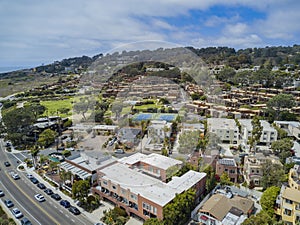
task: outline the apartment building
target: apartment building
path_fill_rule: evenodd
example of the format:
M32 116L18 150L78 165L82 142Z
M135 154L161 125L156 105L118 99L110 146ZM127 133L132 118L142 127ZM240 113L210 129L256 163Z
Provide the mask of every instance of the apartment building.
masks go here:
M216 164L216 174L219 176L221 176L224 172L228 174L229 177L231 182L237 183L238 182L239 170L239 169L234 159L230 158L221 158L223 159L219 159Z
M289 187L282 186L280 193L277 198L276 200L276 204L275 213L280 216L285 225L296 225L300 220L300 191Z
M153 120L150 123L149 127L148 125L148 136L156 143L163 143L165 137L166 138L170 138L172 129L171 130L172 123L162 120Z
M239 130L236 124L235 120L231 119L221 118L208 118L207 122L208 130L211 133L213 133L217 135L223 143L237 144L239 139Z
M199 203L200 197L204 195L205 191L206 174L193 171L189 171L180 177L173 177L170 182L166 183L156 177L149 175L149 172L145 173L145 170L133 165L138 165L140 161L148 161L148 166L160 158L151 158L147 160L147 156L140 153L128 157L127 160L123 160L97 171L98 177L98 182L96 187L92 188L93 192L100 195L103 198L112 202L116 205L126 210L129 215L134 215L145 220L149 218L156 218L163 219L163 208L173 200L176 195L192 188L196 189L196 203ZM158 163L157 161L153 167L154 169ZM164 160L161 164L167 164ZM172 161L169 165L173 165ZM173 166L169 166L171 169Z
M300 140L300 123L296 121L274 121L275 124L280 128L284 130L289 134L287 135L293 137L297 140Z
M153 153L149 155L146 155L141 153L137 153L129 157L124 157L118 161L122 163L133 169L138 169L139 171L156 178L162 180L160 181L166 182L167 180L168 179L172 177L173 173L177 171L183 166L183 162L182 161L167 157L159 154Z
M277 140L277 130L273 127L270 124L270 123L265 120L260 120L260 123L263 128L261 137L258 144L269 146L271 145L271 143ZM245 143L247 143L247 142L252 135L253 126L252 125L252 120L250 119L240 119L239 121L241 125L241 136Z
M295 189L300 191L300 165L296 165L298 164L294 165L294 167L290 169L289 174L288 183L290 188Z
M261 153L257 153L254 155L245 156L244 161L244 166L243 171L245 180L249 185L251 181L252 181L255 186L260 186L261 179L263 175L262 166L267 160L271 160L273 162L271 163L276 163L281 165L280 161L279 161L278 157L273 156L269 155L265 155Z

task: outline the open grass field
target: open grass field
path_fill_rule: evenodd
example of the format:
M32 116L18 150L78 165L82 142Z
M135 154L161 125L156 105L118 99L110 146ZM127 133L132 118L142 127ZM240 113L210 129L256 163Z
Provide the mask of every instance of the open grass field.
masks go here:
M73 99L71 98L69 99L58 100L48 101L41 101L40 104L46 107L46 110L44 114L46 116L54 116L58 115L62 117L68 117L72 115L72 111L73 103L72 105ZM62 110L65 109L67 110ZM66 112L61 112L64 111Z

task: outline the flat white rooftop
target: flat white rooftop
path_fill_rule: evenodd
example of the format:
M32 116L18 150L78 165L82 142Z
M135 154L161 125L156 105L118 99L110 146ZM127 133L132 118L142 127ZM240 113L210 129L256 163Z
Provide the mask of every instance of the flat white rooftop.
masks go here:
M206 174L193 171L190 171L181 177L173 177L172 181L167 184L159 180L129 168L125 164L117 163L110 166L101 169L101 172L104 173L103 179L108 180L115 184L119 184L123 189L129 189L133 194L140 195L149 200L161 206L163 206L170 202L176 195L188 189L206 176Z
M154 166L158 168L160 168L166 170L171 167L173 166L180 165L183 163L182 161L167 157L159 154L153 153L149 155L141 160L141 162Z

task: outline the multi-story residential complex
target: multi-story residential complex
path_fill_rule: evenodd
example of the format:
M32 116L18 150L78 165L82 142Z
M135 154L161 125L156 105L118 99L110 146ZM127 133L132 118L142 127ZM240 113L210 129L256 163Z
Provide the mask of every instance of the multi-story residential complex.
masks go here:
M149 126L148 127L148 136L156 143L163 143L164 139L166 138L170 138L171 134L171 129L172 123L162 120L152 120Z
M272 142L276 141L277 139L277 130L273 127L265 120L260 120L260 123L263 128L261 137L258 144L260 144L270 146ZM248 140L252 135L252 129L253 131L252 120L250 119L241 119L239 120L241 127L241 136L245 143L246 141L246 144Z
M162 180L160 181L166 182L168 178L169 179L170 179L174 172L178 171L183 165L182 161L167 157L159 154L153 153L149 155L138 153L134 154L134 155L120 159L119 161L133 169L138 169L139 171L156 178Z
M213 133L217 135L223 143L226 143L237 144L239 139L239 130L237 125L236 124L235 120L231 119L221 118L208 118L207 122L208 130L211 133Z
M254 155L245 156L244 161L244 166L243 171L245 180L249 185L251 181L252 181L255 186L260 186L260 182L263 175L262 166L267 160L271 160L272 163L276 163L281 165L280 161L279 161L278 157L272 156L267 156L261 153L257 153Z
M296 189L284 186L282 186L280 193L277 198L276 200L276 204L275 213L280 216L282 221L287 225L296 225L300 220L300 191Z
M288 183L290 188L292 188L300 191L300 165L294 165L294 167L290 169L289 174Z
M296 140L300 140L300 123L296 121L274 121L275 124L280 128L285 130L288 134L288 136L294 137Z
M174 160L163 156L153 156L151 153L150 157L140 153L132 155L102 169L97 171L98 177L97 186L92 189L94 193L98 194L103 198L112 202L116 205L126 210L127 214L137 216L145 220L149 218L156 218L163 219L163 207L172 202L176 195L193 188L196 190L196 202L197 204L205 192L206 174L193 171L189 171L180 177L172 177L172 180L167 183L163 182L164 178L160 177L161 172L156 168L159 166L164 168L166 174L168 169L176 172L176 165L174 171ZM169 163L167 159L171 160Z
M216 164L216 174L219 176L221 176L224 172L227 173L231 181L236 183L237 181L238 183L238 178L240 171L239 173L239 169L234 159L230 158L221 158L223 159L219 159Z

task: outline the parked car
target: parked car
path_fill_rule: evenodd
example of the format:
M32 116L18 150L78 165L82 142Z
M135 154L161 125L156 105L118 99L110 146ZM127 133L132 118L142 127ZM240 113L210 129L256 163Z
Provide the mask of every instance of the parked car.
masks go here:
M55 193L51 195L51 199L52 198L58 201L59 200L61 200L61 196L59 194Z
M54 192L50 189L48 188L45 190L43 191L48 195L52 195L53 193Z
M3 191L1 189L0 191L0 197L3 197L5 195Z
M12 214L16 217L15 218L19 219L19 218L23 217L23 215L21 211L17 208L15 208L12 210Z
M14 180L20 179L19 175L16 173L12 173L12 175L11 175Z
M9 167L11 165L7 160L5 163L4 161L4 165L7 167Z
M60 205L64 206L65 208L69 208L70 206L70 202L66 200L61 200L60 203Z
M31 221L27 218L25 216L22 220L21 218L21 225L32 225Z
M4 201L4 202L7 207L9 208L14 206L13 202L11 200L7 199Z
M123 149L116 149L114 152L114 153L119 154L124 154L125 153Z
M57 150L60 151L66 150L65 149L65 148L61 146L62 147L58 147Z
M37 201L41 202L45 201L45 199L43 195L41 194L37 194L34 196Z
M31 174L26 174L27 178L32 179L33 177L33 175Z
M30 179L32 183L36 184L40 182L34 177Z
M45 189L47 187L42 183L38 183L37 186L38 187L41 189Z
M79 209L74 206L70 206L69 211L75 215L79 215L80 213Z

